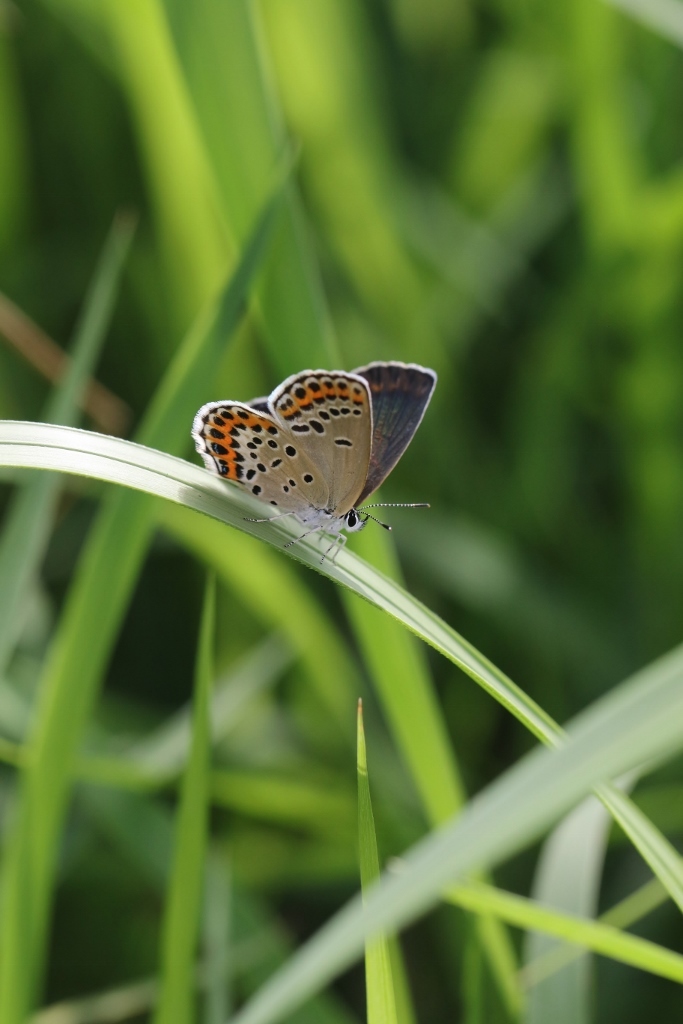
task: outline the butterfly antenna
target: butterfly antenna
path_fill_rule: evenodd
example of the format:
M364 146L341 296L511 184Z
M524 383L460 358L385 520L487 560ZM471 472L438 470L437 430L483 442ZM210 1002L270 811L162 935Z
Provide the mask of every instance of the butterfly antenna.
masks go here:
M366 513L364 509L359 509L358 511L363 513L367 519L371 519L372 520L387 530L391 532L392 527L373 516L368 513ZM373 505L369 507L374 507Z
M362 506L358 511L363 511L368 508L386 507L418 508L430 508L430 503L373 503L371 504ZM371 515L370 518L374 518Z

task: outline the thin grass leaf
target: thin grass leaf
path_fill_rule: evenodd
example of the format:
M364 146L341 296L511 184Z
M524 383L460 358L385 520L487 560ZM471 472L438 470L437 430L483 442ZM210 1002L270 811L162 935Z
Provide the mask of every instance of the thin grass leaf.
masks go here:
M598 918L599 922L623 931L663 904L668 898L668 894L657 878L652 880L612 907ZM585 955L582 950L566 945L555 945L553 949L525 965L520 971L520 983L523 988L533 988L569 964Z
M359 699L357 719L357 770L358 792L358 833L361 885L363 897L380 876L380 867L369 783L365 738L363 724L362 703ZM397 1024L397 1018L390 953L386 936L380 933L365 944L365 965L367 1020L368 1024Z
M204 880L204 869L207 845L209 797L210 721L210 697L213 674L213 648L215 629L216 586L214 576L207 580L200 630L195 677L191 750L182 781L179 806L176 818L173 861L162 930L162 944L159 999L154 1017L154 1024L189 1024L194 1018L194 972Z
M202 932L204 955L204 980L206 988L202 1018L205 1024L224 1024L231 1012L231 984L230 957L234 947L232 935L232 894L233 886L231 866L226 852L216 849L210 849L207 857Z
M5 673L25 606L28 590L46 549L61 485L60 477L38 473L17 490L7 512L0 541L0 677ZM78 422L80 401L94 368L110 322L122 269L133 237L134 221L130 216L118 215L115 220L95 271L74 336L73 353L67 373L49 399L45 411L45 419L49 422L70 425Z
M35 998L42 969L45 937L51 902L54 859L69 792L73 765L101 675L110 653L154 527L150 501L144 495L116 492L109 495L90 534L43 672L29 761L22 782L21 796L3 872L4 910L1 935L3 955L0 964L0 1018L4 1024L22 1024ZM138 434L141 438L175 450L185 449L188 423L202 399L213 368L240 317L251 282L265 251L281 190L277 191L262 213L230 283L210 309L204 312L181 346L157 392ZM105 446L110 439L99 438Z
M626 934L613 926L557 910L530 899L477 883L447 889L444 895L446 899L465 909L478 912L485 908L513 925L557 937L618 961L678 982L683 982L683 956L647 940ZM545 1004L550 1009L557 1007L554 1002ZM556 1020L554 1016L544 1020Z
M397 937L393 935L386 938L390 961L396 1017L398 1024L418 1024L417 1018L409 985L409 980L401 947Z
M0 424L0 465L32 467L76 473L148 492L205 513L279 547L286 541L298 538L300 530L286 520L254 524L246 520L262 513L262 504L200 469L165 453L118 439L71 429L6 421ZM292 556L352 589L361 596L387 611L452 660L481 685L540 739L554 743L560 734L559 728L545 712L491 663L434 614L373 568L344 550L332 565L329 559L322 562L326 542L317 536L292 547Z
M306 775L302 778L286 778L279 772L235 770L217 770L212 773L211 789L213 797L218 804L253 818L280 823L289 828L302 829L313 833L332 834L340 842L346 837L351 840L355 832L356 816L352 791L339 784L331 784L329 780L323 782Z

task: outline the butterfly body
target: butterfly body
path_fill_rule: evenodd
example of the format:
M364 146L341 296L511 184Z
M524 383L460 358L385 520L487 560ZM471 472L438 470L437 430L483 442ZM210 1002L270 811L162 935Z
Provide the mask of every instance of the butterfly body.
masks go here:
M287 378L268 398L258 398L247 404L229 400L205 404L195 416L191 435L207 469L239 484L272 508L273 517L292 515L312 533L319 530L338 537L342 530L353 533L363 528L369 518L356 507L380 486L411 440L429 402L437 378L434 371L412 364L379 362L352 371L307 370Z

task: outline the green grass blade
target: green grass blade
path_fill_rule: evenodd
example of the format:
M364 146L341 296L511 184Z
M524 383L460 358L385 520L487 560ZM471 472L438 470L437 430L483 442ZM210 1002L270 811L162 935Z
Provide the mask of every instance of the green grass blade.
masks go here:
M203 915L202 920L202 942L205 957L204 978L206 989L203 1017L204 1024L224 1024L230 1013L230 957L233 947L231 931L232 923L232 894L233 886L231 866L225 851L212 849L207 857Z
M418 349L429 366L443 355L428 318L419 315L428 299L424 280L418 271L409 248L402 244L396 211L403 165L393 148L392 130L386 109L380 100L369 58L375 43L366 5L339 4L332 0L305 0L288 9L276 3L262 3L263 22L289 124L302 145L302 171L318 217L322 221L328 241L359 296L392 341L393 353L407 358Z
M213 673L213 645L215 629L216 586L214 577L210 577L207 583L200 630L195 680L191 749L182 781L175 833L173 861L162 932L161 987L153 1024L189 1024L194 1018L194 972L204 880L204 868L207 844L209 798L210 726L210 698Z
M357 722L358 831L361 885L364 897L368 890L380 877L380 867L369 783L362 709L362 704L359 700ZM386 936L380 933L366 943L365 952L365 964L367 1019L368 1024L397 1024L397 1019L390 954Z
M475 868L489 868L538 836L539 832L578 801L601 778L615 776L656 754L661 758L683 747L683 650L677 649L612 691L569 726L566 744L556 750L535 750L471 802L459 818L418 844L404 859L402 872L382 882L369 896L364 907L356 898L331 920L247 1006L233 1018L232 1024L270 1024L283 1018L297 1004L326 983L358 956L366 938L373 934L402 926L433 905L444 889ZM671 961L672 953L656 951L641 959L640 966L647 970Z
M626 934L618 929L603 923L556 910L530 899L477 883L447 889L444 898L465 909L479 912L486 910L521 928L532 929L577 944L592 951L668 979L683 983L683 956L647 940ZM562 1010L558 1001L546 1004L546 1011L553 1013ZM558 1016L534 1017L543 1021L569 1019ZM573 1016L574 1021L588 1018Z
M0 677L4 674L11 654L28 589L44 554L54 517L54 512L61 484L58 477L37 474L17 491L6 515L0 545ZM95 365L107 331L117 292L120 276L132 238L134 225L130 217L119 216L115 220L94 274L75 333L72 356L67 373L47 403L44 418L49 422L70 425L78 421L80 399Z
M243 239L252 219L267 194L275 165L281 157L286 141L282 120L266 69L268 59L261 46L257 5L239 0L226 4L218 0L198 0L190 5L180 0L163 0L166 13L226 217L238 239ZM291 183L280 215L275 245L258 288L259 304L272 362L283 378L312 363L338 362L317 271L307 246L295 185Z
M668 894L658 879L652 879L600 916L599 921L622 931L641 920L668 899ZM555 946L541 957L525 965L520 972L520 981L524 989L532 989L575 960L584 956L583 950L564 944Z
M169 324L181 324L183 331L214 293L223 279L229 256L240 249L227 236L216 210L205 158L161 5L155 0L139 0L134 4L111 2L84 5L79 16L67 0L55 0L54 8L77 32L84 15L100 35L110 70L118 78L128 107L148 188L160 263L162 267L166 319L161 321L163 330L160 357L166 361L170 347L166 338ZM251 220L242 238L245 242L252 224ZM255 220L259 209L250 211Z
M1 935L3 956L0 962L0 1018L4 1024L22 1024L35 997L40 976L51 897L54 859L70 787L72 767L97 688L153 530L150 502L144 495L120 492L109 495L91 532L42 676L31 750L3 874L4 910ZM213 368L240 316L250 284L266 249L279 192L263 212L229 285L188 335L160 386L139 433L145 440L183 451L194 410L201 402ZM100 437L105 447L112 439Z

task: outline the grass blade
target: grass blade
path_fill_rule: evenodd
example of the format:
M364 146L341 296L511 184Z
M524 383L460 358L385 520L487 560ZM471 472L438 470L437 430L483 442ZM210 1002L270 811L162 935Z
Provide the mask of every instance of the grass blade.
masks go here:
M380 868L368 774L365 738L363 726L362 704L359 700L357 720L358 839L359 843L360 871L363 897L380 876ZM390 954L386 936L380 933L366 943L365 952L365 966L367 1013L368 1024L397 1024L397 1019Z
M0 546L0 677L5 673L12 650L30 584L46 548L61 484L59 477L37 474L17 491L6 515ZM120 215L115 220L94 274L75 333L72 359L67 373L47 403L44 418L49 422L69 425L78 422L80 401L91 375L106 335L117 292L121 272L132 240L134 223L130 217Z
M446 890L445 898L462 908L479 912L486 910L521 928L531 929L575 943L600 954L668 979L683 983L683 956L647 940L626 934L614 927L600 922L557 910L530 899L476 883ZM560 1006L559 1002L545 1003L547 1012L555 1012ZM557 1016L533 1017L545 1021L571 1018ZM577 1021L587 1018L574 1015L572 1019ZM573 999L570 1005L577 1007Z
M175 833L173 860L162 934L161 982L159 1000L154 1017L155 1024L188 1024L193 1018L194 969L204 882L204 865L206 856L209 800L210 722L210 697L213 674L213 644L215 628L216 584L213 576L207 582L201 625L197 658L193 712L191 750L182 781Z
M226 4L216 0L196 0L191 5L179 0L164 0L164 7L226 217L239 241L243 239L252 219L267 194L274 167L281 158L286 141L282 120L265 68L268 60L260 45L257 6L240 0ZM258 287L259 304L270 355L282 378L318 360L321 365L336 360L332 333L314 263L307 248L295 186L290 181L277 226L276 242Z

